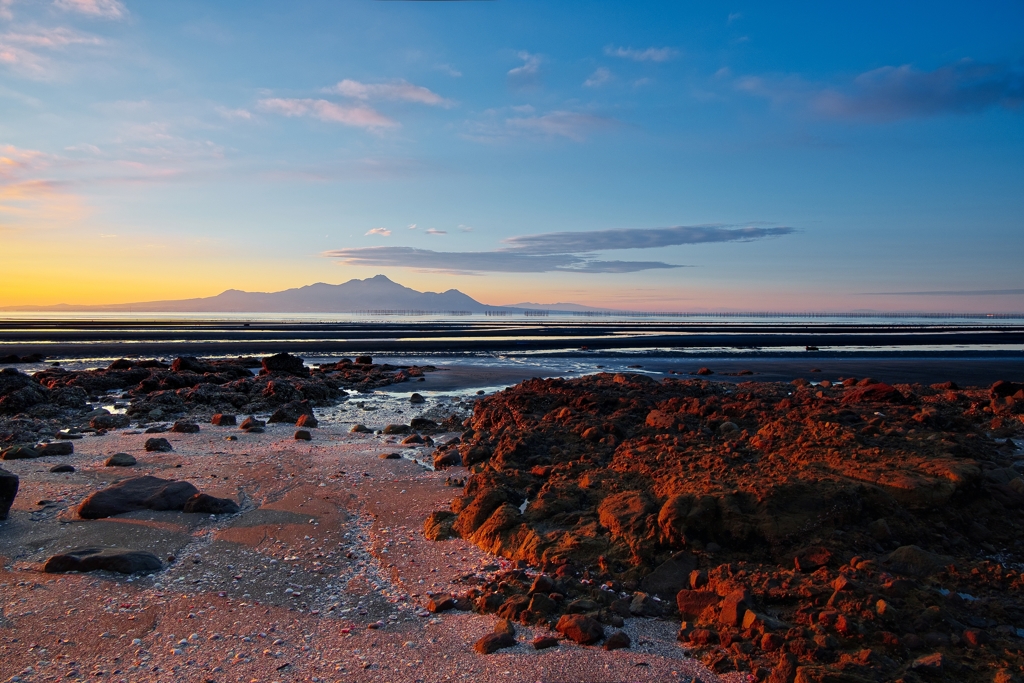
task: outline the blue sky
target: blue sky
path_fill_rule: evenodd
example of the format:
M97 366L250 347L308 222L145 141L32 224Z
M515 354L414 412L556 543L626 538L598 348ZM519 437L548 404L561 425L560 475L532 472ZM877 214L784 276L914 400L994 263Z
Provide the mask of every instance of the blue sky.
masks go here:
M0 242L0 265L11 275L0 289L0 304L97 303L211 295L230 287L261 291L382 274L419 289L459 289L489 303L573 301L609 307L654 310L1024 310L1024 6L1019 2L964 4L758 4L463 2L133 2L129 0L0 0Z

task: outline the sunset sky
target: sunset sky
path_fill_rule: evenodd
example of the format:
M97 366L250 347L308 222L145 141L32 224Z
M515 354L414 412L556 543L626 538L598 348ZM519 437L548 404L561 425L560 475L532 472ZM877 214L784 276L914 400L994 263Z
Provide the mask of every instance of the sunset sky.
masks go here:
M108 303L211 296L231 287L260 292L383 274L420 291L456 288L489 304L570 302L625 309L1024 311L1024 3L815 3L545 2L261 1L0 0L0 304Z

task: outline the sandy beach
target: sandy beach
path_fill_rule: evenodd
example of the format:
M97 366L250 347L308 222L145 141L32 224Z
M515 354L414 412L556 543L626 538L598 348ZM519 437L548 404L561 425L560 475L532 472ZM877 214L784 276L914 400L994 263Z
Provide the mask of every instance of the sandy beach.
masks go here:
M485 657L472 651L473 642L494 628L495 617L467 612L429 613L423 609L432 593L465 590L453 581L469 574L483 574L509 566L460 539L427 542L421 528L429 512L447 507L460 490L444 484L456 471L436 472L416 462L424 454L395 444L396 438L348 433L349 421L326 420L308 443L293 440L294 426L270 425L264 434L246 434L233 427L202 425L199 434L165 434L175 449L167 453L145 453L146 435L130 428L74 441L74 455L4 462L22 481L9 520L0 524L2 611L0 615L0 679L26 681L83 680L147 681L411 681L477 680L490 677L513 681L717 681L674 640L679 624L659 619L628 619L625 629L635 643L631 649L608 652L566 643L537 653L529 643L541 630L517 625L519 645ZM145 511L99 520L77 520L74 509L89 493L125 479L144 475L188 481L205 493L239 500L242 512L227 516ZM40 566L51 555L81 546L118 546L151 551L165 560L163 571L130 577L109 573L43 574ZM131 468L103 467L106 458L117 451L134 455L139 463ZM75 473L54 475L48 469L57 464L72 464ZM399 450L401 460L378 457ZM374 415L375 426L392 416Z

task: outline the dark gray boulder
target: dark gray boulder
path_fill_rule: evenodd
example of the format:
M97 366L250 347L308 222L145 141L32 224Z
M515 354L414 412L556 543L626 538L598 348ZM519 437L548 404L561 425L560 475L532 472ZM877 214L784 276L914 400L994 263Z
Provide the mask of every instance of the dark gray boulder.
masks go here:
M123 453L116 453L108 458L104 463L106 467L129 467L137 464L137 460L129 454Z
M146 440L144 448L148 452L169 452L174 449L168 440L164 438L150 438Z
M0 468L0 520L7 519L9 511L17 494L19 486L19 477L15 474Z
M41 444L34 446L40 457L47 456L61 456L72 455L74 451L73 443L69 441L59 441Z
M139 510L182 510L188 500L200 492L191 483L180 481L166 480L150 476L144 476L127 480L92 494L79 505L79 516L84 519L98 519Z
M117 548L80 548L69 552L56 555L48 559L43 568L45 573L61 573L75 571L84 572L103 570L126 574L158 571L162 569L162 562L150 552Z
M187 500L183 506L182 511L188 513L201 513L218 515L223 514L233 514L239 512L239 506L233 501L229 499L216 497L201 493L197 493Z
M0 453L0 460L10 460L31 459L40 457L39 452L32 448L25 446L16 445L3 449Z

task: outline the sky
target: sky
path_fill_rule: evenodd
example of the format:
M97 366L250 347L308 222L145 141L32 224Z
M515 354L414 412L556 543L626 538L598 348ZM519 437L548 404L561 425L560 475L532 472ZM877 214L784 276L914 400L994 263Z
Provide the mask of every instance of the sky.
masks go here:
M71 0L0 0L0 305L112 303L211 296L229 288L263 292L383 274L418 290L458 289L487 304L572 302L609 308L657 311L1024 311L1024 5L1019 1L963 3L750 3L331 0L326 2Z

